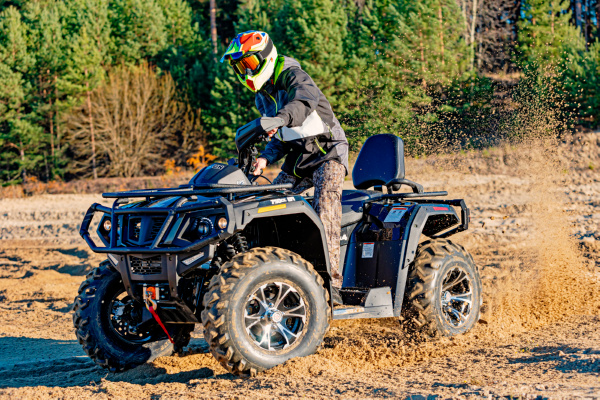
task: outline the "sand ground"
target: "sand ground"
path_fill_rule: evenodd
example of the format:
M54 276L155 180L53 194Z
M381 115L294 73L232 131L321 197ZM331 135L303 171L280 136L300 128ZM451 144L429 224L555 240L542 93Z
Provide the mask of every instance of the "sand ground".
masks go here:
M396 319L334 322L322 348L316 355L292 361L250 379L239 379L225 372L207 352L200 327L195 332L190 356L165 356L123 374L110 374L93 364L76 341L71 320L73 300L84 274L104 259L88 250L77 233L84 212L92 202L103 201L99 195L52 195L0 200L0 399L129 399L256 398L406 398L421 399L454 398L600 398L600 134L588 134L563 142L557 150L532 147L494 149L448 157L407 160L407 177L423 184L429 190L449 190L451 198L465 198L472 212L470 231L452 237L472 253L480 269L484 287L484 308L480 322L470 333L451 339L424 341L407 336Z

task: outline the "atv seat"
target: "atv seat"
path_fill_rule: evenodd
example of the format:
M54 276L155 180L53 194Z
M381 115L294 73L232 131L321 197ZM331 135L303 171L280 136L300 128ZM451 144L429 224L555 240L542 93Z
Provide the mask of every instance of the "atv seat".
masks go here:
M381 186L387 186L389 190L398 190L403 184L411 187L414 193L423 193L423 187L417 183L404 179L405 174L404 161L404 148L402 139L392 134L381 134L369 137L362 147L352 173L354 185L357 190L343 190L342 195L342 219L341 226L344 227L360 221L363 215L363 205L365 201L376 199L382 196ZM365 190L375 186L380 190Z
M369 137L364 143L354 166L352 175L355 189L368 189L374 186L378 187L385 186L389 189L395 190L399 190L401 185L406 185L412 188L414 193L423 193L423 187L419 184L405 179L404 154L404 147L402 139L397 136L390 134L380 134Z
M344 190L342 193L341 204L342 202L342 215L341 226L343 227L360 221L363 215L363 205L365 201L378 198L382 196L381 192L361 190Z

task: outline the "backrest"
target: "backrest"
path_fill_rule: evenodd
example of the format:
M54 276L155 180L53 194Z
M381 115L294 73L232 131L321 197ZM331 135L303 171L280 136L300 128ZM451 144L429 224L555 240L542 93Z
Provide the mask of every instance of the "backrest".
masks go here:
M397 136L390 134L378 134L370 137L366 140L361 149L353 169L352 177L354 185L356 189L367 189L373 186L384 185L394 179L404 179L405 174L404 161L404 148L402 139Z

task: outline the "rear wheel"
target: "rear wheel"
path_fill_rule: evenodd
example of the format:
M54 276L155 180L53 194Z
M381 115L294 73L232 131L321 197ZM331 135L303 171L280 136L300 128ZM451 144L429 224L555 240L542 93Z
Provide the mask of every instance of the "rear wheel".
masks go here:
M78 340L87 354L97 364L114 372L120 372L144 363L158 356L172 353L173 349L162 330L154 320L143 321L144 306L131 297L126 292L119 273L110 267L110 262L104 262L90 273L80 287L75 302L73 320ZM170 333L179 348L186 346L190 339L190 334L194 328L194 324L184 324L168 327Z
M280 248L265 247L252 249L236 256L223 266L222 272L211 280L209 290L204 298L204 309L202 316L206 339L214 356L229 371L237 375L250 376L284 362L292 358L310 355L318 349L328 328L330 311L328 297L322 278L309 263L296 254Z
M441 336L453 336L467 332L473 327L478 320L481 302L481 283L479 273L471 255L461 246L443 238L424 242L419 245L414 263L409 273L405 302L402 312L405 322L411 330L420 332L432 337Z

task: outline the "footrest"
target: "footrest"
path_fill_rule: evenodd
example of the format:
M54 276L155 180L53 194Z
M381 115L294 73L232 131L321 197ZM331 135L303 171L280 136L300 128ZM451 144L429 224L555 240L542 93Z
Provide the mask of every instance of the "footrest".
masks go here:
M379 288L374 288L369 290L365 298L364 303L360 306L355 306L334 308L333 313L333 319L349 319L372 318L382 318L393 317L393 305L390 287L383 287Z

